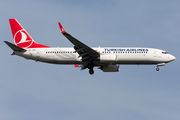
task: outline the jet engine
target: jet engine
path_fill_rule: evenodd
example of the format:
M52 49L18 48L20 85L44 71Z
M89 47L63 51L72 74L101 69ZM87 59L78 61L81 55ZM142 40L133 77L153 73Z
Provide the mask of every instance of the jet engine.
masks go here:
M119 72L119 65L108 65L104 66L101 66L100 69L104 72Z

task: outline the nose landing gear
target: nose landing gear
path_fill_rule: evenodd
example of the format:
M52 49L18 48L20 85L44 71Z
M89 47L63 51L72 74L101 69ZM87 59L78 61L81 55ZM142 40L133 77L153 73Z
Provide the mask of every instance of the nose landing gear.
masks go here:
M165 66L165 63L159 63L158 65L157 63L156 71L159 71L159 66Z
M156 71L159 71L159 67L157 65Z

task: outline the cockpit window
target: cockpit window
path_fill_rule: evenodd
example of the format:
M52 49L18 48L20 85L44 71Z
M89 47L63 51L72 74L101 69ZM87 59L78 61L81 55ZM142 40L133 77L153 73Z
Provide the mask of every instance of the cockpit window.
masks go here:
M161 52L164 54L168 54L168 52Z

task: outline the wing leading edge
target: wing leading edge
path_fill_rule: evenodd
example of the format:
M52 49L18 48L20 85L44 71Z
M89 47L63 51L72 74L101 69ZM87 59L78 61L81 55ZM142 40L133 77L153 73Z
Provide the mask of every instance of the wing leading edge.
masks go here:
M75 50L79 55L80 58L81 56L83 61L87 60L91 60L95 58L97 58L101 55L99 53L83 43L78 40L66 32L64 28L63 27L60 22L58 22L60 29L63 35L73 44L74 44L74 48Z

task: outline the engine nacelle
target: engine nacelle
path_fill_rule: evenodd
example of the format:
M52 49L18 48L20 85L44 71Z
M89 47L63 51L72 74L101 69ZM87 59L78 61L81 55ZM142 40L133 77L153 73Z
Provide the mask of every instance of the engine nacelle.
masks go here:
M106 54L104 55L100 55L100 62L116 62L117 60L117 56L113 54Z
M107 65L105 66L101 66L101 70L103 70L103 72L119 72L119 65Z

